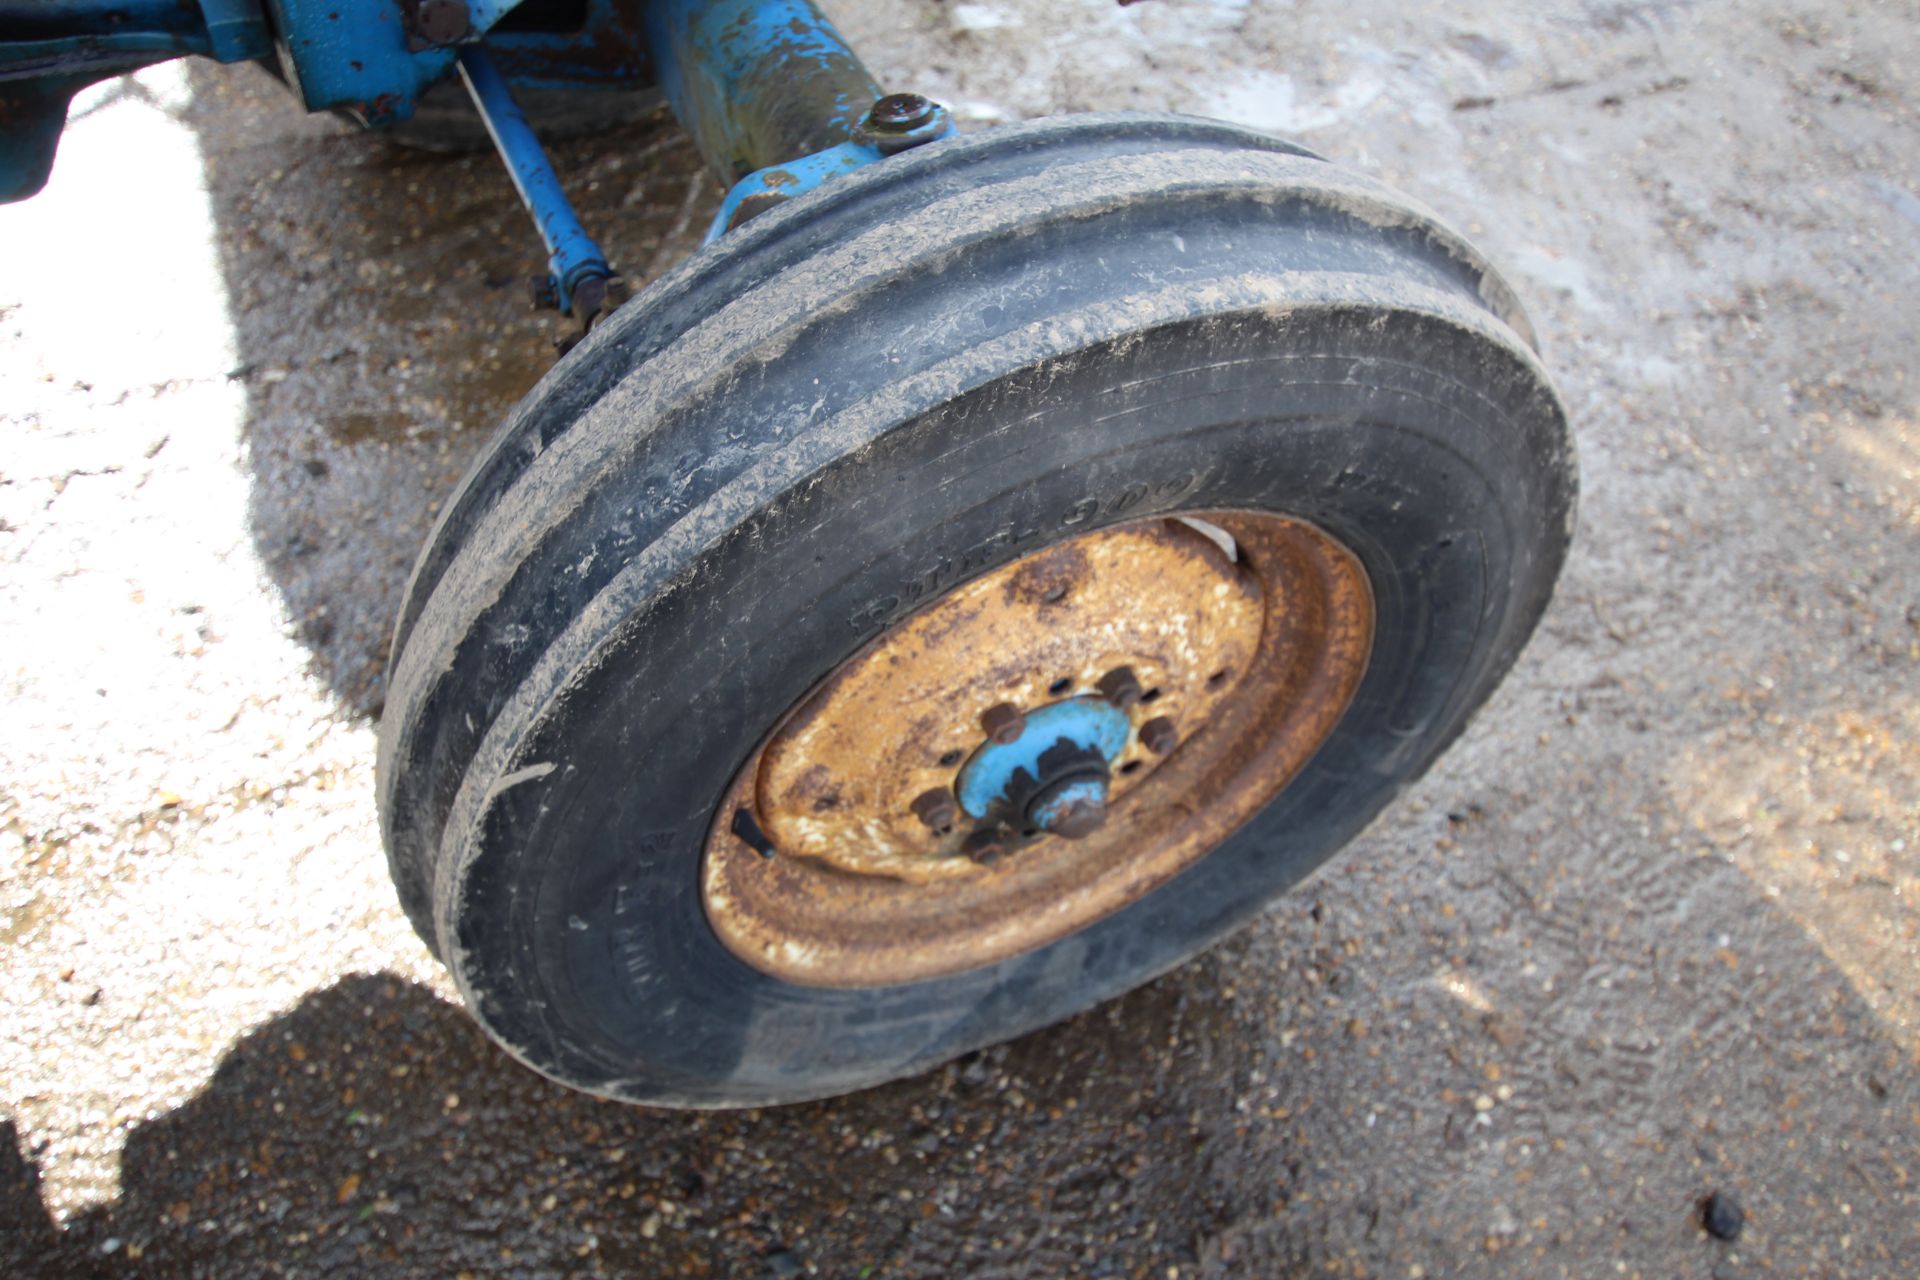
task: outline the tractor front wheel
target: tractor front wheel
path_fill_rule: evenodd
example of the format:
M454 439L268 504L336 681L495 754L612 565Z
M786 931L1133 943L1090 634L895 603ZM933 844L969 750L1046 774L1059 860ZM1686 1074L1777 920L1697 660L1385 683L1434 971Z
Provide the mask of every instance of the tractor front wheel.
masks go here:
M471 471L421 556L397 634L379 777L383 823L402 900L488 1030L528 1064L567 1084L642 1103L710 1107L796 1101L878 1084L1070 1015L1168 970L1247 922L1354 836L1455 737L1515 659L1545 607L1571 535L1575 482L1568 427L1511 294L1470 246L1408 200L1277 140L1211 121L1130 115L1063 118L932 144L792 200L712 245L606 321L537 388Z

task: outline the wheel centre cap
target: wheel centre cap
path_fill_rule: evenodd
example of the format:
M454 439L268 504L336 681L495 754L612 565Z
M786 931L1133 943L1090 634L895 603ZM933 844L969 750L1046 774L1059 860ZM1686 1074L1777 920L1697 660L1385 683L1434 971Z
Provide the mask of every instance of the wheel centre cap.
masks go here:
M962 811L977 821L1002 824L1025 834L1041 830L1074 839L1091 833L1105 821L1111 766L1126 748L1133 727L1126 712L1102 698L1076 697L1041 707L1026 716L1016 735L1006 742L988 741L962 768L954 788Z

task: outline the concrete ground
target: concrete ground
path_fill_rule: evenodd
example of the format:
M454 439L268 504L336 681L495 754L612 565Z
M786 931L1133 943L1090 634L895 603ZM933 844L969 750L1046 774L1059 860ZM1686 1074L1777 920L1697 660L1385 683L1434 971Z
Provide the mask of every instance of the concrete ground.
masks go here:
M1580 538L1552 611L1512 679L1434 773L1306 888L1221 950L1103 1009L922 1077L824 1104L710 1116L627 1109L553 1087L489 1047L393 904L374 823L371 777L388 624L419 539L471 453L549 362L554 321L526 313L520 283L540 257L496 160L406 153L300 113L254 68L159 68L83 95L46 194L0 213L0 941L0 1268L11 1274L310 1275L1903 1277L1920 1274L1920 400L1912 373L1920 340L1920 6L1819 0L1484 0L1474 3L1041 0L899 5L831 5L887 83L936 93L974 127L1037 113L1132 106L1220 114L1282 132L1413 193L1471 232L1526 299L1579 430L1584 490ZM556 151L588 221L637 280L690 252L718 194L672 128L643 123ZM1743 1210L1737 1239L1702 1230L1703 1200Z

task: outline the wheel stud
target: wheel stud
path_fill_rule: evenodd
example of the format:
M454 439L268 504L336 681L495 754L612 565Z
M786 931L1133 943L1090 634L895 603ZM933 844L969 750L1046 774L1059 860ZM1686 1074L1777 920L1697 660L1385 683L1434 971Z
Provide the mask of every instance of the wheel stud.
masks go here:
M943 832L951 828L957 816L957 809L951 790L944 788L934 788L923 793L912 802L911 809L927 827L937 832Z
M988 708L981 716L981 726L987 737L996 744L1005 745L1018 740L1025 728L1025 717L1017 707L1010 703L1003 702Z
M1142 688L1131 666L1122 666L1106 673L1098 682L1096 687L1104 698L1121 709L1130 709L1142 699Z
M1179 737L1173 720L1169 717L1161 716L1148 721L1140 727L1139 736L1141 743L1156 755L1167 755L1178 745Z

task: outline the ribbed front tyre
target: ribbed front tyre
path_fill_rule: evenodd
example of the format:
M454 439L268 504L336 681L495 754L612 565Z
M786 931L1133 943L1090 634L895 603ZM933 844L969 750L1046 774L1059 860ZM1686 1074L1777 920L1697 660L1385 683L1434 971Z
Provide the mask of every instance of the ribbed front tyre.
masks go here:
M879 1083L1071 1015L1171 968L1244 924L1353 837L1456 736L1521 651L1547 602L1571 537L1576 481L1568 426L1511 292L1463 240L1407 199L1273 138L1196 118L1117 115L1060 118L933 144L825 186L730 233L615 314L536 388L476 463L421 554L397 631L379 770L383 826L401 899L487 1029L516 1056L563 1083L642 1103L710 1107L803 1100ZM1104 826L1049 830L1035 795L1073 780L1010 782L975 814L937 799L977 780L1003 702L1035 725L1099 722L1118 736L1046 758L1103 788ZM1148 673L1161 706L1114 694L1117 669Z

